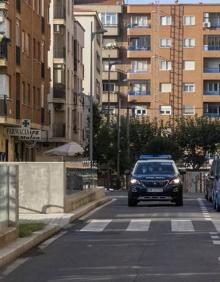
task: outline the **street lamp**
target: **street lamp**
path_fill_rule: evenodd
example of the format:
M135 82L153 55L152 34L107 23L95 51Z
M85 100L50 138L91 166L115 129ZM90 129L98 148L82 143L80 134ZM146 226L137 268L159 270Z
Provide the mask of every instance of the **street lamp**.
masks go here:
M91 22L91 29L90 54L90 126L89 145L89 154L90 164L92 168L93 158L93 41L96 35L99 34L103 34L108 31L102 28L96 31L93 31L93 22Z
M107 123L109 126L110 120L110 76L111 68L114 64L115 65L123 63L119 60L110 62L110 54L108 57L108 101L107 116Z

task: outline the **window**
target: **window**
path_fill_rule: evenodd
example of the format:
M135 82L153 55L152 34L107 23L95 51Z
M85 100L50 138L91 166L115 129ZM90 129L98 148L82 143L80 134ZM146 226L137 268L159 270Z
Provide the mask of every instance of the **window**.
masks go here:
M149 26L148 21L148 17L146 16L132 16L131 19L131 23L129 27L147 27Z
M186 70L195 70L195 61L184 61L183 64L183 69Z
M109 64L108 60L103 60L103 71L108 71L109 69ZM115 71L115 65L111 65L111 61L110 60L111 70L111 71Z
M62 65L54 64L54 83L60 83L65 84L65 71L63 66Z
M150 36L142 36L135 38L131 38L129 44L128 50L150 50L151 48L151 41Z
M172 43L172 40L169 38L161 38L160 41L160 47L163 48L170 48Z
M186 92L195 92L195 84L193 83L184 83L183 86L183 91Z
M115 39L111 38L105 38L104 37L103 42L104 49L113 49L117 48L117 44Z
M147 109L144 107L137 106L133 109L132 108L133 111L133 113L136 117L137 116L147 115Z
M171 83L160 83L160 92L166 93L170 93L172 88Z
M22 101L24 105L26 103L25 90L25 83L23 80L22 85Z
M183 22L185 26L191 25L195 25L195 16L184 16L183 18Z
M110 92L114 92L115 88L115 84L114 83L110 83L104 82L103 85L103 90L104 92L108 92L108 89Z
M160 106L160 114L163 115L171 115L171 112L172 110L170 105L165 105L167 106L163 105L165 106Z
M108 26L113 26L118 24L118 17L117 13L113 13L113 12L111 13L101 13L100 12L99 17L103 25Z
M150 82L148 81L144 82L141 82L143 83L137 82L133 82L131 85L130 92L129 90L129 95L136 95L134 96L143 95L150 95Z
M183 44L185 48L190 48L195 47L195 39L193 38L186 38L185 37L184 42Z
M170 70L171 70L171 62L170 61L162 60L160 62L160 70L165 70L163 71Z
M195 106L193 105L184 105L183 108L183 114L186 115L195 115Z
M170 16L162 16L160 19L160 21L161 25L165 25L163 26L167 25L171 25L172 21L172 17Z
M131 64L131 71L134 72L146 72L147 70L147 61L132 61Z

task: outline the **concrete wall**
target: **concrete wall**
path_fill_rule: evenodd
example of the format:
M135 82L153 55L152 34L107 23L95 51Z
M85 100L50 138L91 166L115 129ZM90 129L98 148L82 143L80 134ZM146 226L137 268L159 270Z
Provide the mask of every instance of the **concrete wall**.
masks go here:
M8 243L13 240L17 237L18 210L18 166L14 165L0 164L0 247Z
M19 181L20 185L19 196L19 205L21 213L52 213L63 212L64 208L65 181L64 168L64 164L60 162L59 163L53 162L55 163L19 163Z

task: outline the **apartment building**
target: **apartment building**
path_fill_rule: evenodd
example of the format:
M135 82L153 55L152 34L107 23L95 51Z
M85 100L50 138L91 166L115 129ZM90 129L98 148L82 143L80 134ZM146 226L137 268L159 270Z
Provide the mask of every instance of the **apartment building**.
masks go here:
M47 97L49 90L49 74L47 60L47 53L49 49L49 44L50 38L48 20L48 12L50 0L40 1L27 1L21 0L11 1L0 1L0 157L1 161L27 161L35 159L36 149L36 145L40 142L43 135L47 132L49 121L47 103Z
M123 55L123 34L122 29L120 25L122 22L123 1L121 0L120 1L112 0L100 1L76 0L75 2L77 9L83 9L87 8L91 11L96 11L103 26L106 31L103 35L102 58L102 106L103 110L107 112L109 105L110 114L115 114L117 109L118 101L118 93L123 86L122 80L124 82L126 78L126 74L121 65L121 61L120 60Z
M128 5L121 4L123 13L121 15L119 27L121 31L121 44L126 51L126 55L122 52L119 59L123 61L122 71L127 73L127 89L123 89L123 93L127 98L127 108L130 109L130 114L141 117L149 117L160 121L173 123L176 117L200 115L198 116L220 117L220 93L219 89L220 83L219 59L220 51L220 4L213 4L211 0L209 4L203 4L199 2L194 4L181 4L181 1L173 1L173 3L162 4ZM116 2L108 0L98 1L84 0L83 5L88 4L96 9L103 5L118 7ZM103 80L103 88L105 84L106 80ZM107 87L113 87L109 83Z
M75 109L74 100L74 52L74 24L72 0L52 0L50 8L51 41L51 45L49 55L49 64L51 72L51 77L49 101L50 119L50 129L48 141L52 147L73 141L74 135L74 107Z
M81 24L85 31L85 47L83 51L83 62L85 66L84 70L83 91L85 95L89 96L92 89L93 102L97 104L101 104L102 94L102 34L93 34L103 29L101 22L96 12L89 9L82 9L75 5L74 13L75 19ZM92 61L92 68L89 67Z
M88 127L87 121L88 115L85 102L85 95L83 91L84 68L83 60L84 38L85 29L82 26L76 19L74 22L74 80L74 95L73 99L74 103L73 118L73 129L74 135L73 137L75 141L82 145L86 145L86 131Z

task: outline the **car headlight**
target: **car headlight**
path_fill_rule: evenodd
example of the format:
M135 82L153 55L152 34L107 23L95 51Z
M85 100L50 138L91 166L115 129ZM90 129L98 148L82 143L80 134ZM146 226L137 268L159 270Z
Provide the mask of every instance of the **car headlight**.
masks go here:
M141 184L139 180L132 178L130 181L131 184Z
M175 184L173 185L180 184L181 183L181 179L178 177L176 178L171 180L170 183L171 184Z

